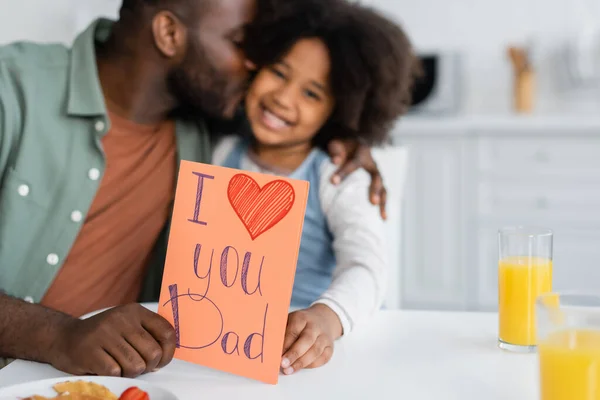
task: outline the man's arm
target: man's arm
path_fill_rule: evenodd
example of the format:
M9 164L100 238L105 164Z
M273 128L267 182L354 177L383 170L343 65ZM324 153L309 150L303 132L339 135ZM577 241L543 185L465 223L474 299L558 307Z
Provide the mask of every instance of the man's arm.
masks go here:
M57 350L57 339L75 319L65 314L35 304L31 304L4 294L0 294L0 357L24 359L52 364L52 359Z
M371 147L354 140L345 140L337 139L331 141L328 146L328 152L333 162L338 168L331 178L331 182L336 185L340 184L350 174L359 169L363 169L370 175L371 180L368 192L369 200L373 205L379 205L380 214L383 219L387 219L386 204L387 191L383 183L383 180L377 165L372 155Z
M6 294L7 287L0 287L0 357L24 359L46 363L51 363L53 355L57 344L56 339L67 324L75 319L68 315L17 299ZM9 166L13 145L21 130L19 120L19 106L11 86L9 76L5 62L0 58L0 191L6 170ZM15 268L11 265L5 265L5 260L0 260L0 269Z
M8 288L0 288L0 357L28 359L43 362L49 362L58 332L67 323L74 319L64 314L8 296L2 291ZM18 112L15 97L10 88L6 66L0 58L0 187L1 189L4 175L9 162L14 140L20 132ZM0 268L10 268L14 266L2 264L4 260L0 260Z
M76 375L98 375L134 377L164 367L172 360L176 346L174 329L163 317L146 309L137 303L114 308L84 320L77 319L41 306L27 303L0 293L0 356L10 358L30 360L49 364L62 371Z

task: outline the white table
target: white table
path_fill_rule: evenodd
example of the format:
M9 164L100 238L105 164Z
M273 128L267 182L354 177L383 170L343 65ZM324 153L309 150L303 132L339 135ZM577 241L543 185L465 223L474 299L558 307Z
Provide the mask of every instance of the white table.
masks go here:
M138 378L173 391L181 400L214 399L221 397L225 399L265 400L270 399L301 400L338 399L461 400L538 399L537 355L533 354L514 354L504 352L496 347L497 317L495 313L475 313L382 311L369 326L355 331L351 336L336 343L334 358L325 366L314 370L305 370L291 376L281 376L278 385L269 385L176 360L161 371ZM0 371L0 387L33 380L67 376L49 366L17 360Z

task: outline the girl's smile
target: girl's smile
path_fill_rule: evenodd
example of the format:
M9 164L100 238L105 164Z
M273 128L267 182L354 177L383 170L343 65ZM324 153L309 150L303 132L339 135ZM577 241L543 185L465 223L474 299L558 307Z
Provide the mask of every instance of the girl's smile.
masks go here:
M272 131L277 132L281 131L293 125L292 123L281 116L276 112L272 110L261 102L259 105L260 113L260 117L259 121L266 128Z

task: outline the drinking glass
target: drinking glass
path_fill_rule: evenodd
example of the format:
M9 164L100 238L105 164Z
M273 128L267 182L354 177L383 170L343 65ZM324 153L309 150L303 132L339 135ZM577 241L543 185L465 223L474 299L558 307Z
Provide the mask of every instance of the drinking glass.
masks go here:
M541 400L595 400L600 399L600 296L591 294L563 293L547 293L537 298L537 319L539 372Z
M498 233L499 249L498 292L499 331L498 340L499 347L505 350L517 352L531 352L535 350L536 341L535 302L538 295L552 291L552 260L553 234L550 229L535 227L518 226L500 229Z

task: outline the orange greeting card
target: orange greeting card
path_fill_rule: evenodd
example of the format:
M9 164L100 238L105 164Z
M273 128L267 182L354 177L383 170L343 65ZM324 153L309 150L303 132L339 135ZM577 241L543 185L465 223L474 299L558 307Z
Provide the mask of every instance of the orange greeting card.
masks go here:
M176 358L273 384L278 382L284 337L299 249L309 187L308 182L183 161L180 167L158 312L175 326L177 345Z

